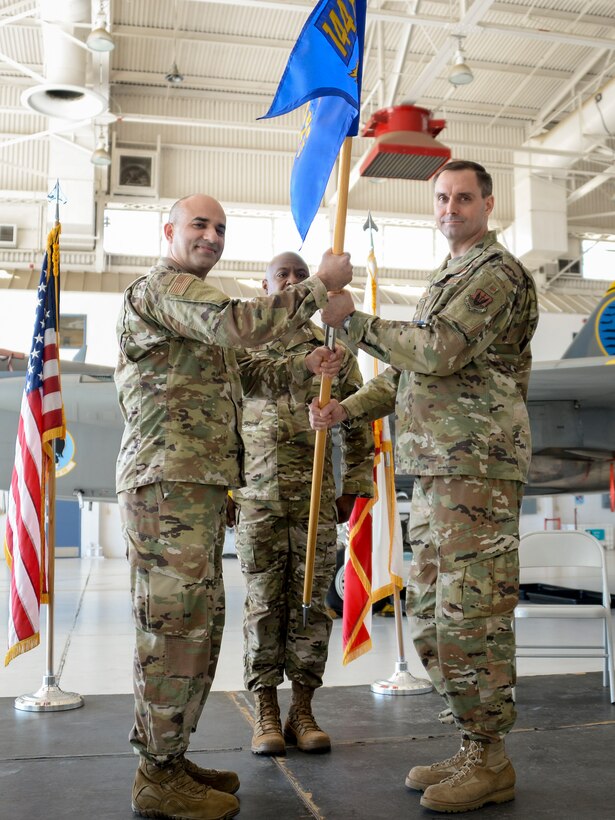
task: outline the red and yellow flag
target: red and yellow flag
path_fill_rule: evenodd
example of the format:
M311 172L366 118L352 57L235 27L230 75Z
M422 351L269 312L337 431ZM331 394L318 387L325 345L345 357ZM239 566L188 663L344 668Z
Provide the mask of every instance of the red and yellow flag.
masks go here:
M393 454L388 417L373 423L375 447L374 466L374 496L370 499L357 498L349 524L349 543L347 548L344 581L343 634L343 663L347 664L371 649L371 608L373 603L393 593L395 588L402 589L403 549L401 526L396 504ZM379 307L376 258L372 246L367 263L368 277L364 302L364 311L377 316ZM363 380L367 381L377 375L383 367L382 363L360 350L358 358Z

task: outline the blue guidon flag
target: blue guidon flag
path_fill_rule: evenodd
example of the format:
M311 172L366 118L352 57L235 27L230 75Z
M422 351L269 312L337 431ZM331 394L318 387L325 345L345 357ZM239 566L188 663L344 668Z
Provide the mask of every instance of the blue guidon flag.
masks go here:
M304 240L320 205L334 163L344 139L358 134L366 5L366 0L320 0L306 22L292 51L270 108L262 118L269 118L288 113L305 103L309 104L300 134L299 145L293 164L290 189L291 210L299 233Z

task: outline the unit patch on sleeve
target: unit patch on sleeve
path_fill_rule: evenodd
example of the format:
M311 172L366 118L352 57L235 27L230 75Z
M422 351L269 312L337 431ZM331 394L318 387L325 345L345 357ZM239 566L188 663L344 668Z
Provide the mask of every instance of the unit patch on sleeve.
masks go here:
M493 301L493 297L488 294L485 290L479 288L473 293L466 296L464 301L466 308L470 311L480 313L485 313L488 307Z

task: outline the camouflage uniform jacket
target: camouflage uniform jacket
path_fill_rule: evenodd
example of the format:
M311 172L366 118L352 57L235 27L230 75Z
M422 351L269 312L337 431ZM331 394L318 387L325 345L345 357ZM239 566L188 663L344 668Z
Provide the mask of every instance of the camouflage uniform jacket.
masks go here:
M204 280L174 268L169 259L161 259L146 275L138 279L126 290L117 328L120 351L115 378L125 425L117 466L117 492L162 480L237 486L243 485L243 446L241 438L241 387L234 349L263 344L303 325L316 310L326 304L326 290L319 278L313 277L276 295L244 301L230 298Z
M538 320L537 299L533 280L525 268L497 242L495 232L489 232L462 257L447 260L430 278L428 288L418 303L413 322L387 321L355 311L349 325L349 337L365 350L392 365L355 396L343 401L349 417L363 416L372 419L396 410L396 465L399 472L417 475L464 475L526 481L531 453L530 430L526 403L531 362L530 343Z
M238 498L266 500L299 500L309 498L314 457L315 434L310 428L307 408L313 397L320 395L320 377L316 377L304 366L305 357L316 348L324 344L324 332L311 321L295 333L288 334L256 352L250 351L238 358L245 398L243 405L243 437L245 445L246 487L236 494ZM371 496L373 489L373 440L369 423L357 421L341 426L342 452L342 494ZM346 347L339 375L332 380L331 395L340 400L355 393L363 384L356 357ZM331 436L327 439L323 476L323 490L334 495ZM271 385L271 372L280 376L287 374L286 384ZM269 383L271 390L268 398L254 398L257 391L262 395L263 384ZM278 366L284 359L286 367Z

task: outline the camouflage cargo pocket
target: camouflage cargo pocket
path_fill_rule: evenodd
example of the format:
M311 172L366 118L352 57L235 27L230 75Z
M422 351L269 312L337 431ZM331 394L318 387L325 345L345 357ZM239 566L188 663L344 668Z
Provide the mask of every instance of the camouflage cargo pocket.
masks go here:
M144 630L160 634L182 636L206 636L208 611L207 598L207 590L202 583L191 583L158 571L146 571L137 567L134 578L135 590L133 596L136 621Z
M258 558L260 554L265 560L265 566L270 562L270 552L266 549L269 543L268 538L265 538L265 543L261 549L259 549L259 543L263 535L263 527L255 523L248 523L242 519L242 514L241 509L236 510L235 543L236 552L239 559L242 570L251 573L259 571L259 563Z
M453 572L474 563L478 563L518 549L518 520L520 500L520 485L516 482L497 479L481 479L473 477L435 477L434 482L434 494L432 515L434 520L434 541L438 550L440 572Z
M121 523L125 538L129 541L130 533L134 534L137 539L144 538L157 539L160 535L158 502L160 492L158 484L149 484L135 489L123 491L118 494L118 500Z
M472 563L453 571L440 574L441 592L441 601L440 605L442 617L454 620L461 620L507 614L512 613L518 601L519 585L518 551L514 550L485 560Z

